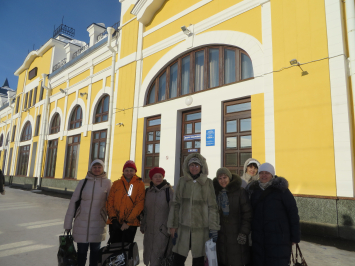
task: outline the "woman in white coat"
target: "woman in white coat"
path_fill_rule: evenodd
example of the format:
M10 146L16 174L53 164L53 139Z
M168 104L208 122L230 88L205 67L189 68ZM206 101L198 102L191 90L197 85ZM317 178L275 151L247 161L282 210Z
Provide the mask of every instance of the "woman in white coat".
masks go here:
M64 227L65 231L70 231L73 227L73 238L76 243L77 241L78 257L78 266L85 266L89 245L90 247L90 266L96 266L98 263L98 259L101 242L105 240L106 232L106 222L107 218L106 201L110 191L111 185L111 181L107 179L106 172L104 172L104 162L98 159L96 159L91 163L85 179L81 180L78 184L71 198L65 218ZM81 190L84 184L82 192L80 205L75 214L75 202L79 200ZM72 228L73 218L74 220L74 225Z

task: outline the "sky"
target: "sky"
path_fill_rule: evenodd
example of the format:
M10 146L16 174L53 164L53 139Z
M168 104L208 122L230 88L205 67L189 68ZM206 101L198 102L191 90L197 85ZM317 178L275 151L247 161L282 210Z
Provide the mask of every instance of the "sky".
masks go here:
M111 26L120 20L120 5L119 0L14 0L0 0L0 85L1 87L7 77L11 89L17 89L18 77L13 74L23 63L26 57L30 51L38 49L50 39L53 35L54 26L57 28L62 22L63 17L63 24L75 29L75 39L89 43L89 35L86 29L93 23L104 23L106 27Z

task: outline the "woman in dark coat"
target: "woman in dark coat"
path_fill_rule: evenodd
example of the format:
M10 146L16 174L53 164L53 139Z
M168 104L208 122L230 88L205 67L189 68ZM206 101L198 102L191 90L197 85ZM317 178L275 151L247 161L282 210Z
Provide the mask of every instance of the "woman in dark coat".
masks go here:
M213 180L220 216L220 222L221 228L218 234L217 246L218 264L227 266L231 265L236 266L247 265L250 261L250 249L247 236L249 235L251 227L252 211L247 192L241 187L242 181L240 177L231 173L227 168L220 168L217 172L217 177Z
M253 265L258 266L285 266L289 265L292 245L300 242L300 231L298 211L295 199L288 188L288 183L285 178L275 176L275 171L273 166L268 163L264 163L259 168L259 179L250 183L246 188L251 196L251 202L253 210L252 231Z

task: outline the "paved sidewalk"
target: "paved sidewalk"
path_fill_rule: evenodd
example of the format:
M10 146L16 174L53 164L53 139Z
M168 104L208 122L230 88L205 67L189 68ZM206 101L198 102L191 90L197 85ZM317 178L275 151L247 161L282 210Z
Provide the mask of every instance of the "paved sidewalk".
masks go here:
M6 187L6 196L0 195L0 266L52 266L57 265L58 236L63 233L63 222L67 207L69 203L69 199L50 195L38 194L28 191ZM313 238L307 237L306 241L301 241L301 248L304 255L309 266L317 265L326 266L340 266L355 265L355 242L342 240L332 240L321 238ZM136 238L140 251L141 265L143 265L143 236L138 230ZM192 265L192 259L190 255L186 262L187 266ZM104 241L101 245L105 245Z

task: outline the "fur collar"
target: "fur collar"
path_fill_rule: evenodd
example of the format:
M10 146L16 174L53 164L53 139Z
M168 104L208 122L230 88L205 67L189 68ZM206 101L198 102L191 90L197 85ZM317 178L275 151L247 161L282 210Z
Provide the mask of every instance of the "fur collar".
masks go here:
M242 184L242 180L241 179L238 175L232 174L232 178L230 182L226 187L227 192L234 192L240 189ZM223 189L220 185L217 179L217 177L216 176L213 180L213 183L216 195L218 195L221 190Z
M185 158L183 165L183 178L184 178L186 182L193 181L193 178L192 178L188 168L188 164L189 160L193 157L197 157L201 162L202 163L202 167L201 171L202 171L200 175L196 180L201 186L203 186L207 180L208 172L208 167L206 161L206 160L201 154L197 153L192 153Z
M271 185L268 187L273 187L273 188L281 190L283 192L287 190L289 186L289 184L287 180L283 177L279 177L275 175L275 177L272 181ZM248 184L248 185L246 188L247 191L251 192L255 190L256 189L260 188L259 185L258 180L255 180Z

